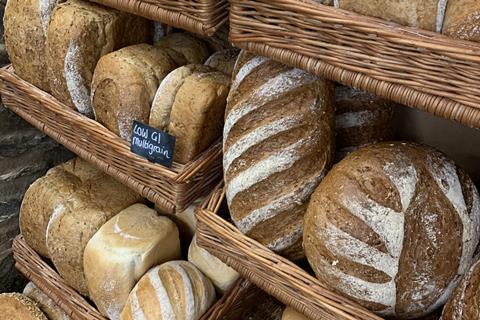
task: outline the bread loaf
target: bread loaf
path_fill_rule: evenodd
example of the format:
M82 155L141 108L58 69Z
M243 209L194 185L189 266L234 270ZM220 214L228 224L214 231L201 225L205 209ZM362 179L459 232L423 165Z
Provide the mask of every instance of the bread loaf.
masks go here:
M180 258L180 243L178 230L175 224L168 218L158 216L155 211L142 204L135 204L122 211L102 226L89 241L84 251L84 268L89 294L101 313L111 319L118 319L130 292L141 277L152 267L164 262Z
M300 313L298 312L294 309L290 307L286 307L282 315L282 316L281 320L308 320L308 318Z
M209 55L208 48L204 41L201 40L188 33L173 33L161 38L154 45L165 50L166 50L179 66L190 64L203 64Z
M0 318L7 320L48 320L48 319L35 302L23 295L18 293L2 293L0 296Z
M45 57L45 49L47 29L53 9L61 0L9 0L6 4L4 15L4 39L8 55L16 74L25 80L43 90L48 91L50 90L47 74L47 67Z
M239 57L235 69L232 86L228 99L223 139L223 163L227 199L232 218L239 230L273 250L294 259L302 258L301 238L303 231L303 218L310 195L323 177L331 163L334 144L333 129L334 125L333 94L333 87L331 83L313 76L299 69L293 69L271 60L261 57L253 57L243 51Z
M445 16L443 34L453 38L472 41L480 41L480 28L478 27L480 23L480 2L477 0L448 0L448 4Z
M92 86L92 100L95 118L99 122L122 138L129 141L131 137L133 119L144 123L148 122L151 105L157 89L162 79L171 71L176 68L176 64L163 49L146 44L140 44L127 47L106 55L100 59L95 69Z
M230 80L227 75L210 67L202 65L187 65L179 68L170 73L162 82L155 96L150 114L149 125L167 132L176 137L174 160L180 163L186 163L192 160L208 147L221 136L225 106L228 93Z
M460 283L450 297L445 307L444 308L441 320L461 320L480 319L480 261L477 261L464 276Z
M45 315L48 316L49 320L72 320L55 302L36 286L33 282L29 282L24 289L23 294L32 300L37 303L38 306Z
M339 85L335 88L336 124L336 160L338 161L342 159L351 152L359 148L370 144L387 140L391 138L393 131L392 125L393 115L393 103L370 93Z
M394 316L404 320L423 316L443 305L471 264L480 236L480 201L478 192L471 179L443 154L429 147L416 144L395 142L372 145L352 153L330 171L312 196L305 218L304 247L306 255L319 280L327 287L353 299L362 305L384 316Z
M92 116L92 108L90 94L92 77L96 65L101 56L127 45L149 41L151 23L142 18L136 17L97 5L87 1L75 0L70 0L57 6L52 16L48 29L46 58L51 90L53 95L60 101L84 114Z
M121 320L168 320L172 319L193 320L199 319L208 309L213 303L215 299L215 291L211 282L191 263L184 261L172 261L163 264L148 271L146 275L142 277L130 294L126 305L121 316Z
M195 235L190 245L188 252L188 261L192 263L210 279L218 291L223 294L227 292L235 283L240 277L238 273L234 270L204 249L198 246Z
M239 52L237 49L225 49L227 50L218 51L209 57L205 63L207 65L226 74L231 77L235 63L237 59Z
M195 215L195 211L200 204L204 201L205 197L200 197L193 202L188 208L180 212L173 214L165 214L175 222L178 227L180 232L181 242L188 245L192 240L195 234L197 227L197 223ZM160 209L156 211L161 211Z
M441 32L448 0L385 0L381 1L377 0L333 0L335 6L344 9L353 11L364 15L376 17L391 21L407 26L432 31Z

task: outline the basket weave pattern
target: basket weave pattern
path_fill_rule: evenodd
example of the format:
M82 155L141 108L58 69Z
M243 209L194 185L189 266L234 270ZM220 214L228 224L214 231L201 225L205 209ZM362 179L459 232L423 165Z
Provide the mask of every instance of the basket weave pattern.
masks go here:
M341 83L345 85L369 91L382 97L444 117L480 129L480 44L472 42L451 39L439 34L400 26L378 19L319 4L310 0L231 0L230 27L230 40L237 46Z
M152 163L130 152L130 144L120 138L95 121L88 118L70 109L48 94L16 76L11 67L0 68L0 91L4 105L33 125L72 151L156 204L159 208L167 213L173 213L184 210L190 204L199 197L209 192L218 182L222 176L221 157L222 150L220 141L213 145L196 159L185 165L174 163L170 169Z
M123 11L141 16L192 32L204 35L211 35L223 25L228 20L228 8L229 4L228 0L90 0L97 3Z

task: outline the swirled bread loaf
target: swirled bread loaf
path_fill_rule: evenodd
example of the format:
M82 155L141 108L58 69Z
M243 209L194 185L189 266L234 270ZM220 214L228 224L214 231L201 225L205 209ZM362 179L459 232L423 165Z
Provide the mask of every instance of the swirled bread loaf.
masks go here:
M330 171L312 196L305 218L304 247L306 255L319 280L328 287L355 300L364 306L382 315L410 319L423 316L443 305L471 264L480 238L480 201L478 192L471 179L443 154L429 147L412 143L379 143L351 153Z
M206 277L192 264L186 261L170 261L152 269L145 274L140 280L130 294L126 305L121 316L121 320L169 320L173 319L192 320L197 320L205 313L215 300L215 290L210 280Z
M226 186L226 195L232 218L239 230L273 250L281 253L293 259L302 257L301 239L303 230L303 218L310 196L329 168L334 146L333 128L334 124L333 95L333 87L331 83L311 75L299 69L294 69L268 59L242 52L235 67L231 91L228 98L223 139L223 163Z
M36 286L33 282L29 282L24 289L23 294L32 300L36 302L38 306L45 315L48 316L49 320L71 320L71 317L66 314L54 301Z
M40 309L38 305L32 300L24 295L17 293L2 293L0 296L0 318L7 320L49 320L46 316Z

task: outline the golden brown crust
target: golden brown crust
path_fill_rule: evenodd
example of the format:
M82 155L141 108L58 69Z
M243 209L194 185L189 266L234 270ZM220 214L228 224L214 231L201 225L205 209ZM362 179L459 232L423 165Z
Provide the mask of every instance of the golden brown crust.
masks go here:
M472 41L480 41L480 30L478 27L480 23L480 3L476 0L449 0L445 17L443 32L443 34L453 38Z
M0 313L2 319L15 320L48 320L44 313L40 309L36 303L27 297L21 294L17 293L2 293L0 296Z

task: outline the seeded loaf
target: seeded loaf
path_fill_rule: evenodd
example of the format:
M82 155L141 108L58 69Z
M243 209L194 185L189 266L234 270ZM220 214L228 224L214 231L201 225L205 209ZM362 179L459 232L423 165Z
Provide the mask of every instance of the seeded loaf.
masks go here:
M480 41L480 2L477 0L448 0L448 4L444 24L443 33L450 37L458 39L474 41Z
M308 320L308 318L295 310L295 309L288 307L287 306L283 312L281 320Z
M93 116L90 94L93 72L98 61L103 55L131 44L146 42L151 38L151 23L144 19L103 7L86 1L76 0L70 0L57 6L52 16L48 29L46 58L51 89L52 93L57 99L76 110L89 116Z
M38 306L45 315L48 316L49 320L72 320L55 302L36 286L33 282L29 282L24 289L23 294L29 298L33 301L37 303Z
M232 86L228 99L223 138L223 163L227 202L234 222L240 231L271 249L293 259L304 257L301 242L303 230L303 217L311 194L323 177L331 164L334 146L334 133L333 85L329 82L318 78L299 69L293 69L277 62L243 52L240 55L235 68Z
M470 178L443 154L429 147L412 143L393 142L376 144L353 152L330 171L312 196L305 218L304 247L309 262L322 284L353 300L387 318L412 319L429 314L445 303L463 275L467 273L480 238L480 200L478 192Z
M208 58L205 64L213 68L226 74L231 77L233 70L235 64L239 53L239 49L225 49L227 50L218 51L216 52Z
M154 45L167 51L174 61L180 66L190 64L203 64L209 55L209 51L205 42L188 33L173 33L161 38Z
M64 2L61 0L9 0L6 4L4 15L4 39L9 58L15 70L16 74L25 80L45 91L49 91L50 89L47 73L47 67L45 57L46 34L51 15L58 2Z
M95 69L92 86L92 100L95 119L123 139L130 141L133 119L146 123L149 118L151 104L160 83L167 74L177 66L164 49L145 44L139 44L124 48L106 55L100 59Z
M152 267L168 261L180 258L180 246L179 233L177 227L169 218L158 216L156 212L142 204L135 204L122 211L102 226L89 241L84 251L84 268L89 294L101 313L110 319L119 319L130 292L141 277Z
M162 82L156 93L150 114L149 125L167 132L176 137L174 160L180 163L186 163L192 160L211 145L216 139L220 138L223 126L223 120L226 101L229 90L230 79L227 75L210 67L202 65L187 65L172 71Z
M2 293L0 296L0 318L7 320L48 320L48 319L35 302L23 295L18 293Z
M204 275L192 264L186 261L171 261L154 268L147 272L139 281L130 294L126 305L121 316L120 320L168 320L172 319L193 320L197 320L205 313L215 300L215 290L209 279Z

